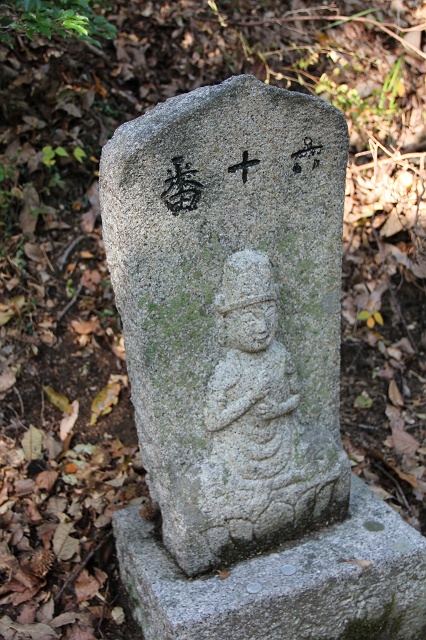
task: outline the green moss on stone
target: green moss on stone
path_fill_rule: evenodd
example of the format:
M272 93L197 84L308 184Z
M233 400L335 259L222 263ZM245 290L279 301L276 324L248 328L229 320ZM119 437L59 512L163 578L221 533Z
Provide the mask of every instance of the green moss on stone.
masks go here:
M178 438L178 445L184 448L189 447L205 450L207 446L207 443L205 439L197 436L193 434L186 434Z
M136 586L133 579L131 577L127 576L127 590L129 595L131 599L131 603L133 607L139 607L139 600L137 592Z
M297 243L298 234L294 233L287 233L283 238L279 240L277 247L280 253L286 256L290 253L293 254Z
M206 313L206 308L211 302L213 295L211 289L205 285L200 287L200 298L182 291L172 298L161 304L151 300L147 301L145 296L140 302L141 306L146 303L147 316L143 324L143 329L147 337L147 346L146 353L148 361L159 359L166 360L171 353L182 352L188 352L190 346L192 354L202 347L206 335L213 323L213 318Z
M228 484L229 479L230 475L230 471L223 462L222 473L222 481L224 485Z
M349 622L340 640L397 640L398 634L402 625L404 614L400 613L394 616L395 601L395 597L384 607L383 611L379 617L371 619L356 619Z

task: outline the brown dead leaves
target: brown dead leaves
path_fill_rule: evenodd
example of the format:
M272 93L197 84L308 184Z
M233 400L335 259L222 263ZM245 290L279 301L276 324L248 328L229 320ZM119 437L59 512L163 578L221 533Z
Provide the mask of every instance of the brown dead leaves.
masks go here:
M5 615L0 620L0 635L13 640L23 637L33 638L94 638L97 619L110 616L118 624L124 623L124 615L121 609L116 607L113 614L103 605L107 592L108 574L94 561L80 569L85 557L106 540L105 531L110 525L113 512L125 502L142 505L146 500L146 487L141 476L133 471L131 462L137 455L136 447L126 448L117 440L108 440L97 445L80 444L65 451L55 436L46 434L40 429L35 427L26 431L22 450L17 442L9 438L0 438L0 527L4 535L0 545L0 571L4 580L0 590L0 605L14 606L16 613L15 622ZM53 600L58 594L58 588L73 571L74 577L60 595L56 611ZM27 475L34 461L46 467L32 478ZM66 602L67 611L63 612L62 599ZM57 448L52 445L52 438L57 442Z
M94 317L87 321L72 320L70 324L72 328L77 334L81 336L85 336L94 333L98 333L100 330L99 318Z
M96 577L89 574L88 570L83 569L76 580L74 587L74 589L78 602L90 601L96 596L103 586L107 578L107 574L97 567L94 569Z

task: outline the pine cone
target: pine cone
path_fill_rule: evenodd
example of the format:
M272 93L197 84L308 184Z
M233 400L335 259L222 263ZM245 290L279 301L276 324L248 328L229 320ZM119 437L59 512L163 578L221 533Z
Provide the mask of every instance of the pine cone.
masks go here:
M36 576L41 578L47 575L53 565L55 558L54 552L48 550L40 549L33 554L30 559L27 565L26 569L32 573Z

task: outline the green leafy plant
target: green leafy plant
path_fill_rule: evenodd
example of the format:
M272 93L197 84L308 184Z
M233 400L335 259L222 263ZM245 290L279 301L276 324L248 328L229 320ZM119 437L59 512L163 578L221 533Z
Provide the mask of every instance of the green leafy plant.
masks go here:
M367 310L366 309L358 313L357 319L362 321L366 321L367 327L371 329L375 327L376 324L383 326L384 322L383 318L380 312Z
M104 16L95 14L90 0L10 0L0 4L0 42L4 42L13 48L14 36L21 34L32 40L37 36L50 39L55 36L86 41L100 47L100 43L96 38L114 39L116 32L115 26L109 23ZM98 1L96 6L101 7L103 3Z
M82 163L83 160L87 155L84 150L80 147L75 147L73 150L73 155L78 162L81 163Z
M386 78L381 91L377 109L383 110L387 107L391 112L397 110L398 106L396 100L400 95L400 89L403 78L404 68L404 58L400 57L390 71Z
M55 148L49 145L42 148L42 162L48 167L52 167L56 162L56 157L69 157L70 155L62 146L58 146ZM84 158L88 156L87 155L83 148L77 146L73 149L72 154L75 159L80 163L82 163Z
M56 161L55 158L56 156L63 157L69 157L68 153L62 146L58 146L54 149L50 146L45 146L42 150L42 163L49 167L54 165Z

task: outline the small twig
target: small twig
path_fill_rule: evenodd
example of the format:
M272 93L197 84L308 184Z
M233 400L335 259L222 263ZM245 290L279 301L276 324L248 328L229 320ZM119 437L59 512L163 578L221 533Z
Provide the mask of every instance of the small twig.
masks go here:
M420 205L423 200L423 196L424 196L426 190L426 186L423 180L422 181L422 189L421 193L418 194L416 206L416 213L414 227L416 228L418 224L420 211ZM424 163L424 157L423 159L423 165ZM424 155L426 156L426 152Z
M100 57L106 62L107 66L111 67L111 60L103 50L98 48L89 42L85 42L85 47L89 50L94 54Z
M22 427L25 429L27 429L26 425L23 423L14 407L8 404L5 406L15 414L17 420L21 426ZM12 426L10 424L9 426L5 428L8 429L12 430ZM13 430L15 430L18 428L15 426L13 426Z
M86 238L87 237L82 235L75 238L58 259L57 262L59 268L62 269L65 265L69 256L74 249L80 242Z
M18 401L19 401L21 413L21 418L25 417L24 416L24 406L22 398L20 393L15 384L13 387L13 389L14 391L18 397Z
M97 627L98 633L103 637L105 636L104 635L101 629L101 627L105 617L105 613L107 606L107 600L109 589L109 580L107 580L107 582L105 592L105 597L103 603L102 610Z
M359 346L355 355L351 363L350 363L349 367L346 368L346 373L350 373L348 372L352 369L355 369L355 363L361 353L361 346ZM354 333L355 333L357 325L355 325L354 329Z
M44 413L45 405L44 392L43 383L41 386L41 402L40 417L40 421L42 426L45 426L45 422Z
M413 158L422 158L426 157L426 152L414 152L401 155L395 154L397 157L393 156L391 157L378 159L375 163L375 161L360 165L351 165L351 170L358 173L366 169L374 168L375 164L391 164L393 163L398 164L402 164L404 160L407 160ZM367 153L371 153L370 151Z
M397 492L404 505L408 511L410 515L413 515L412 510L406 498L401 486L394 476L388 472L384 468L381 463L376 463L376 465L385 476L396 486Z
M375 426L357 423L347 422L343 422L340 424L344 427L353 427L365 429L370 430L380 431L381 430L379 427L375 427Z
M96 546L90 551L86 557L69 575L64 582L60 590L56 596L54 600L56 605L58 603L62 595L67 588L71 585L81 572L87 565L92 558L102 547L105 543L112 535L112 530L109 530L104 536Z
M415 371L411 369L409 371L408 369L408 374L416 377L421 383L426 384L426 378L425 378L420 375Z
M347 242L342 255L342 259L345 260L347 256L350 251L355 235L355 227L351 224L349 238Z
M249 22L245 21L236 21L231 18L227 18L227 23L238 26L261 26L271 24L277 24L282 25L283 21L292 19L296 21L300 19L299 13L306 13L310 11L322 11L327 10L330 12L335 12L335 15L330 18L333 20L340 17L337 7L330 7L318 6L314 7L292 10L283 14L282 18L274 18Z
M80 283L77 287L76 293L73 297L64 308L58 315L57 320L59 323L62 319L70 309L76 302L79 296L82 289L83 288L81 284Z
M419 352L416 344L412 336L407 323L402 313L402 311L394 291L388 274L386 268L384 268L384 273L389 291L399 317L404 327L407 336L417 356ZM383 265L385 265L386 256L383 251L382 244L376 229L374 228L373 224L375 215L373 215L371 223L371 228L376 241L383 261Z

